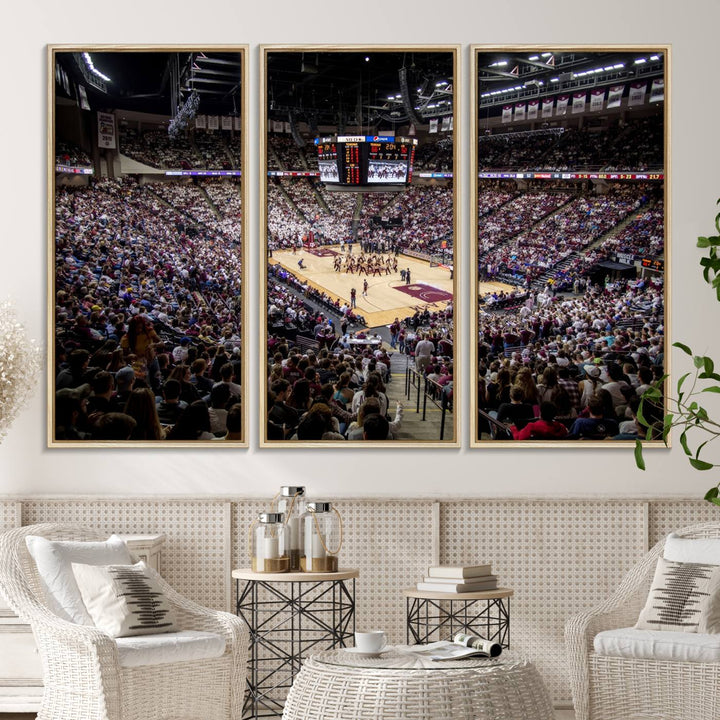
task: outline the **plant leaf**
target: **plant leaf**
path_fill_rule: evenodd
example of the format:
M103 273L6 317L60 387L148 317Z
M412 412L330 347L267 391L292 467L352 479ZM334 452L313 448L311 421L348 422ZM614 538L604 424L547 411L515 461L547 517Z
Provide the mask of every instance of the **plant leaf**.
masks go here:
M713 499L713 498L717 498L720 493L720 489L716 486L707 491L706 495L704 497L705 500L709 501Z
M693 358L694 366L699 369L704 367L704 358L701 356L694 356Z
M639 469L644 471L646 468L643 456L643 451L642 442L638 439L636 441L634 453L636 465Z
M686 455L690 457L692 454L688 444L686 431L683 431L680 436L680 443Z
M704 362L704 369L705 373L712 374L714 371L714 364L713 360L709 357L706 356L703 358Z
M711 469L715 466L713 464L699 459L691 458L690 457L689 461L692 466L696 469L702 471Z
M720 393L720 386L711 386L709 387L705 388L700 392L703 392Z
M679 342L676 342L672 345L680 349L687 354L687 355L692 356L692 351L688 346L684 344Z

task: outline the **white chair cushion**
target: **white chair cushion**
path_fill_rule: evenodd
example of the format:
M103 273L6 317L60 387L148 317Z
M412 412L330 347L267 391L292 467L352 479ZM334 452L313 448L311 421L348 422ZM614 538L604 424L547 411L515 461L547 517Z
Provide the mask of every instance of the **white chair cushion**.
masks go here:
M668 560L685 563L695 563L720 565L720 538L684 538L670 532L666 539L663 552L663 557Z
M720 662L720 634L686 633L687 632L643 630L632 628L622 628L599 632L594 639L594 647L596 654L604 656L665 661L692 662Z
M225 651L226 642L222 636L212 633L196 631L181 631L179 632L116 638L121 667L133 667L190 661L196 661L216 658L221 656Z
M84 604L71 567L72 562L91 565L124 565L133 563L132 557L125 543L120 537L113 535L105 542L51 541L41 536L27 536L26 545L37 567L41 583L45 592L49 608L62 619L84 625L94 625Z

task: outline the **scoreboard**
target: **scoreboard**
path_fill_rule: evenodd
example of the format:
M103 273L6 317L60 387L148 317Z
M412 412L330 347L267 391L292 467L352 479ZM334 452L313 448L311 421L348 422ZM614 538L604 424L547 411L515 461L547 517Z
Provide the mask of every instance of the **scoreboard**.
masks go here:
M321 181L327 184L348 186L387 185L405 186L411 182L417 139L389 136L338 136L319 138L315 140L318 156L318 164Z

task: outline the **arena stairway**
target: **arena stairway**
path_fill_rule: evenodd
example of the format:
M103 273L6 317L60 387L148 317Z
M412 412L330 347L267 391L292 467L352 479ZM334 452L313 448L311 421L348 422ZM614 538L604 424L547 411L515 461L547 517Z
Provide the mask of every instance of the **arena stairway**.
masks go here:
M406 370L409 362L412 366L414 361L412 357L402 354L396 350L388 349L388 353L392 352L390 369L391 381L386 384L386 394L388 398L388 411L392 420L395 416L396 403L400 402L404 408L402 425L396 435L396 440L428 442L440 440L441 410L428 400L426 411L426 419L422 421L422 391L420 397L420 412L416 413L417 399L417 391L413 388L410 401L405 394ZM453 413L448 412L446 416L445 435L445 441L452 437Z

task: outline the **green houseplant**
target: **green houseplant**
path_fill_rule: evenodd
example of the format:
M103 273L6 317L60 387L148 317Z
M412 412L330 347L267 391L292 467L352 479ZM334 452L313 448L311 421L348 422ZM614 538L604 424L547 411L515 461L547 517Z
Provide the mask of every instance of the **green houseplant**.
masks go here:
M708 445L720 437L720 421L713 419L703 404L710 394L720 394L720 373L716 372L714 361L710 357L694 354L691 348L679 341L672 345L693 359L693 370L685 373L678 379L674 396L665 391L669 376L666 374L644 393L638 412L638 421L648 429L644 440L662 439L667 446L670 432L680 430L679 442L692 467L704 472L720 465L702 458L702 453ZM717 235L697 238L697 246L708 251L700 261L704 279L715 291L717 299L720 303L720 258L717 251L720 246L720 212L715 216L715 227ZM644 471L643 440L637 439L635 447L635 460L638 467ZM706 492L705 499L720 506L720 482Z

